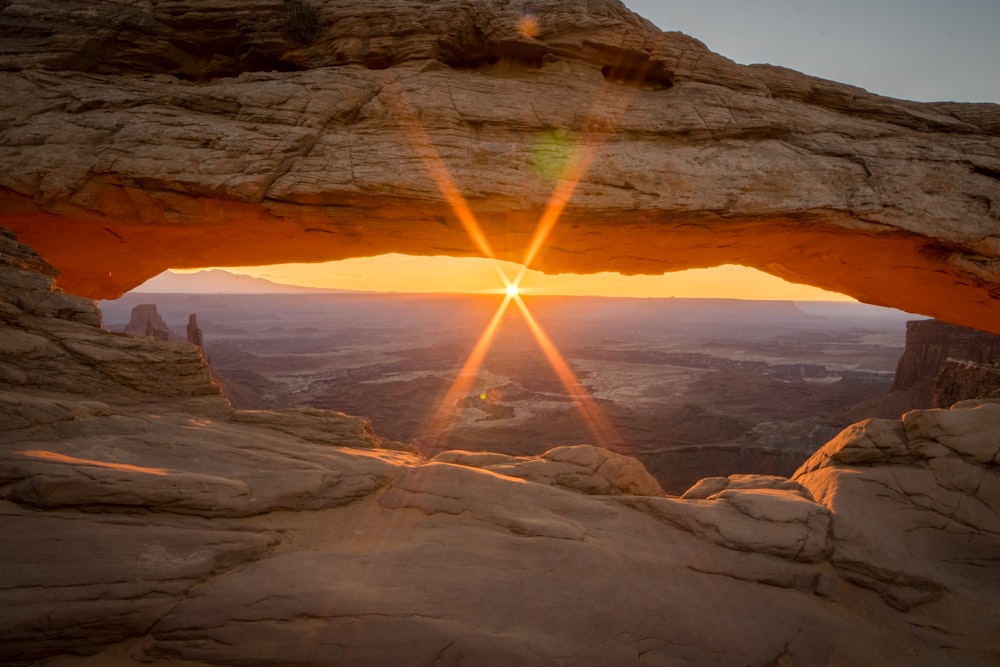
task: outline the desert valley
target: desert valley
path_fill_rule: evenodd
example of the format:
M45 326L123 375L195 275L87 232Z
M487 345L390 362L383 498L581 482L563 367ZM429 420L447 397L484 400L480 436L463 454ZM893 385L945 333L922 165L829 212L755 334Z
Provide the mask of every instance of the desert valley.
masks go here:
M498 295L293 294L134 294L100 303L107 328L123 331L136 305L153 304L177 340L183 339L189 314L196 313L213 373L236 408L268 409L309 406L368 416L379 435L418 446L429 457L449 448L534 456L559 445L596 444L639 458L669 492L679 494L703 477L744 473L788 475L846 425L879 412L876 402L890 392L905 340L907 313L846 302L762 302L716 299L629 299L529 296L525 300L607 422L607 432L594 433L518 312L512 309L505 317L472 386L455 400L457 413L441 424L433 417L502 298ZM141 321L132 329L144 333L147 324Z

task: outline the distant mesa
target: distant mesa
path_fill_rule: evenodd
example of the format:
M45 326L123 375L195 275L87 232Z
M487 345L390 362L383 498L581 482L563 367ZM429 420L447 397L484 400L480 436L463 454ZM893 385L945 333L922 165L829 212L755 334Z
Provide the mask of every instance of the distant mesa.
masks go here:
M266 279L234 273L220 269L210 269L191 273L179 273L168 270L138 286L133 291L143 293L181 293L204 294L286 294L309 293L353 293L353 290L330 289L278 283Z

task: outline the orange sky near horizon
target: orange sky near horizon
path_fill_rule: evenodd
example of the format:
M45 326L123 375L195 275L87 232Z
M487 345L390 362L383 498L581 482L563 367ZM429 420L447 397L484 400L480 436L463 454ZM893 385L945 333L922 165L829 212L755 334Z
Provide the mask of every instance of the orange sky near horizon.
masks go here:
M505 286L497 275L496 263L511 281L521 269L519 264L480 258L432 257L389 254L380 256L311 264L285 264L243 267L216 267L230 272L262 278L278 283L321 288L411 293L503 293ZM520 286L521 294L535 294L648 298L729 298L753 300L852 301L850 297L810 286L792 283L748 267L728 265L712 268L681 271L655 276L644 275L630 276L608 272L593 274L546 274L528 269ZM203 269L174 270L178 273L193 273Z

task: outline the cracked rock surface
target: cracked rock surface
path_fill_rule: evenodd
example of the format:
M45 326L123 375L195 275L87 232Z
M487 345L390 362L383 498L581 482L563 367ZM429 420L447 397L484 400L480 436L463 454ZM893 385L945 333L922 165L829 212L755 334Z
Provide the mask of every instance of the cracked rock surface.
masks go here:
M0 238L0 530L0 662L13 665L293 666L364 665L586 666L637 665L995 665L1000 658L1000 475L998 471L1000 403L976 402L907 414L901 421L869 420L846 429L805 463L792 480L750 474L702 480L682 497L666 497L637 462L588 445L565 446L536 457L446 451L431 461L374 433L366 420L323 410L234 412L213 383L196 347L103 332L94 303L53 290L49 265L7 233Z

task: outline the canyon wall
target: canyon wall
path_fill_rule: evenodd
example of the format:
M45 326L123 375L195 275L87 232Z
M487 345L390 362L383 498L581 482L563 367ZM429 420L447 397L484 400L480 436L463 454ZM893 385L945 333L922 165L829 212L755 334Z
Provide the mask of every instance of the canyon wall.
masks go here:
M906 345L897 367L892 389L910 393L913 407L948 407L958 400L990 395L989 375L982 363L1000 360L1000 336L933 320L921 320L907 322ZM962 371L966 364L986 371L980 376L983 384L978 384Z
M960 401L972 399L1000 399L1000 361L996 360L985 363L977 363L972 361L949 359L944 364L935 379L932 406L937 407L950 406Z
M68 291L95 297L115 296L169 267L317 261L392 252L462 255L492 254L548 271L653 273L731 263L956 323L1000 333L1000 106L987 104L917 103L891 99L777 67L737 65L683 34L661 31L614 0L580 3L540 0L529 7L503 2L298 2L226 0L137 4L111 0L83 2L5 2L0 10L0 178L0 221L46 253Z

